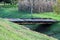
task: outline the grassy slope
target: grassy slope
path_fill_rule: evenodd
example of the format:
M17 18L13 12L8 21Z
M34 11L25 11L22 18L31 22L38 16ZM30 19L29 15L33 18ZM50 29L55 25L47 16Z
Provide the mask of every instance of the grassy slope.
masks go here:
M0 10L0 17L5 18L32 18L30 13L24 12L18 12L18 8L16 7L8 7L10 6L6 7L8 6L4 7L5 8L1 7ZM60 15L58 15L52 12L46 12L42 13L37 13L33 14L33 18L52 18L58 20L60 20Z
M43 34L35 32L25 28L24 26L15 24L5 20L1 19L0 20L0 40L57 40L57 39L50 37L47 36Z

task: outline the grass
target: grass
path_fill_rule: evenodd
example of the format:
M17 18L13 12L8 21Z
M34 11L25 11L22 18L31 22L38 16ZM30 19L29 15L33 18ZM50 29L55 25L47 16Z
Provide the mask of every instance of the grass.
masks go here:
M56 38L60 40L60 23L56 23L52 25L51 25L49 29L48 28L48 32L47 30L45 34L46 34Z
M31 13L25 12L20 11L19 13L17 6L16 7L8 6L2 6L0 9L0 17L5 18L32 18L31 15ZM52 18L58 20L60 20L60 13L58 16L56 13L52 12L45 12L43 13L34 13L32 14L33 18Z
M50 26L50 27L46 25L45 27L48 27L46 31L45 30L43 27L43 31L44 30L42 33L47 35L50 36L51 36L58 39L59 40L60 40L60 23L55 23L51 25ZM40 25L42 24L36 24L32 25L23 25L33 30L37 29L37 27L42 27ZM40 32L42 31L41 29ZM39 30L39 29L38 28L38 30Z
M23 27L26 25L21 26L23 25L18 25L5 20L1 19L0 20L0 40L32 40L30 39L35 40L55 40L55 39L47 36L41 33L39 33L32 31L27 28ZM22 11L19 12L17 7L15 6L16 7L12 7L12 5L7 6L9 5L3 6L1 4L0 9L0 17L3 18L32 18L30 13L26 12L22 12ZM58 20L60 20L60 14L58 15L53 12L46 12L42 13L34 13L32 14L33 18L52 18ZM55 23L57 24L52 25L48 31L48 32L45 33L48 35L50 35L54 37L59 40L60 38L60 30L59 32L60 28L60 24L59 23ZM34 27L34 30L36 26L37 27L39 25L34 25L32 26L31 24L31 28L28 24L27 26L29 26L32 30ZM52 35L53 34L55 35Z
M50 37L44 34L38 33L34 31L32 31L25 27L24 26L13 23L6 20L4 20L0 18L0 40L58 40L58 39Z

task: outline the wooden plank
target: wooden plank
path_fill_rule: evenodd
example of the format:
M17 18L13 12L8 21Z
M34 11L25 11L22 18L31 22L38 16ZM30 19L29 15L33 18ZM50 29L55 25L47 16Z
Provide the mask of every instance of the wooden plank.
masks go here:
M55 21L57 20L49 19L8 19L6 20L15 21Z
M24 24L49 24L57 22L55 21L57 20L49 19L45 19L47 18L43 19L42 18L40 19L41 18L34 19L36 18L32 19L18 19L20 18L13 19L9 18L11 19L6 19L8 20L15 23Z

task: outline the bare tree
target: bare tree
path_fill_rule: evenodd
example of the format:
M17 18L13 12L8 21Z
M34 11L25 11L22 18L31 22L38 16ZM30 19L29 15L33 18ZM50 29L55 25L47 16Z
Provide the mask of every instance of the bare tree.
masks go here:
M54 2L55 1L50 1L46 0L48 1L44 0L19 0L19 9L24 10L22 11L27 11L31 12L31 14L34 12L44 12L51 11L52 10L52 6Z

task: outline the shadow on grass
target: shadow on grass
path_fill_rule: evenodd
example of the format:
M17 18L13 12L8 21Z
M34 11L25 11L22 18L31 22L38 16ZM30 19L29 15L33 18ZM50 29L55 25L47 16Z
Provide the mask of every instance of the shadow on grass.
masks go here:
M60 23L57 23L53 24L41 25L40 26L38 25L35 31L42 33L47 35L58 39L59 40L60 40Z
M45 24L47 25L43 24L39 24L27 25L23 25L25 26L32 30L37 32L40 33L45 34L49 36L57 39L60 40L60 23L56 23L52 24Z
M31 14L26 12L19 12L17 7L15 8L0 8L0 17L5 18L31 18Z

